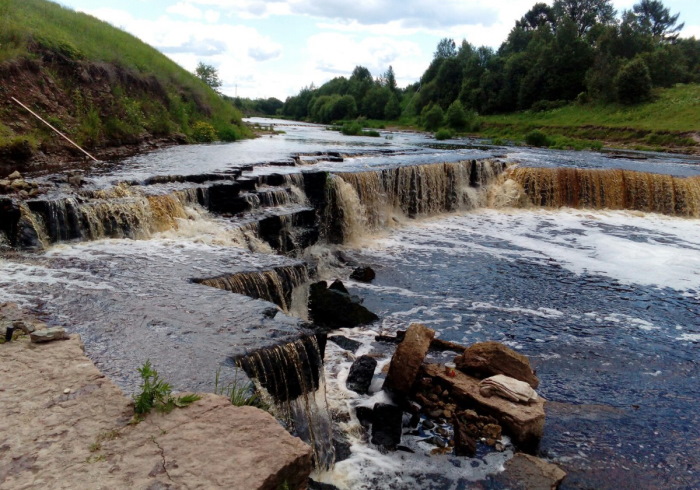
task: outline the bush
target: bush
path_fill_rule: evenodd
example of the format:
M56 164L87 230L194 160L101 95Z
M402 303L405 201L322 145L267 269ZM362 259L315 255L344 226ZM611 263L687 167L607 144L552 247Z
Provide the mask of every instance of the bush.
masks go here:
M215 141L217 137L217 133L213 126L209 123L202 121L198 121L193 125L192 130L191 137L194 142L201 143L211 142Z
M347 135L356 136L361 133L363 128L360 122L356 121L351 121L353 122L348 122L344 123L341 129L342 134Z
M551 142L549 138L546 134L539 130L533 130L525 135L525 141L528 145L532 146L541 147L546 147L550 146Z
M452 131L446 128L442 128L435 133L435 139L438 140L444 140L449 139L453 137L453 135Z
M626 104L634 104L642 102L649 99L651 95L652 82L649 70L645 62L640 58L636 58L631 61L622 67L615 78L614 83L619 102Z
M231 142L236 141L242 138L236 126L229 126L218 129L218 140L226 142Z

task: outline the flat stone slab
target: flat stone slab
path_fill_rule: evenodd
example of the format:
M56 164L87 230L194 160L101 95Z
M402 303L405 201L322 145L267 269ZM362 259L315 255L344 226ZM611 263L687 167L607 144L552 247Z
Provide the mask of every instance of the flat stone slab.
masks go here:
M507 434L511 436L516 444L526 449L536 446L543 434L545 415L544 407L545 401L541 396L528 404L512 402L497 396L487 397L481 395L479 386L480 380L457 371L453 378L446 374L444 366L436 364L423 364L422 369L423 374L432 378L448 388L452 397L466 408L472 408L480 414L493 416L501 423Z
M497 476L495 480L507 487L516 490L555 490L560 484L566 476L566 473L559 467L546 461L527 454L519 453L504 464L505 471Z
M252 407L234 407L225 397L209 394L189 407L175 410L169 414L151 414L138 424L128 425L133 413L132 402L85 357L79 338L74 335L66 341L32 345L26 337L0 346L0 405L3 409L3 428L0 432L0 489L49 488L53 489L102 488L164 489L169 488L230 488L275 490L286 484L291 488L305 488L311 468L311 449L299 439L289 435L269 413Z

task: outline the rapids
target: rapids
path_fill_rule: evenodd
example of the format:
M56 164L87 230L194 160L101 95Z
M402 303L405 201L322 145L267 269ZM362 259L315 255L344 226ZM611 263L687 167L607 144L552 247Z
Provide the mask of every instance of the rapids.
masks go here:
M147 358L177 390L213 390L217 371L225 383L238 375L236 363L272 397L280 418L315 447L319 478L345 488L466 488L495 485L491 477L512 454L511 445L501 454L480 449L476 459L429 455L429 444L405 438L413 453L382 454L362 440L351 408L383 400L379 374L367 398L344 388L351 356L330 341L326 347L324 372L314 374L324 350L304 321L307 281L348 275L330 251L340 248L359 261L371 264L379 274L372 284L346 282L382 319L377 325L341 332L363 344L357 353L377 356L380 370L391 357L391 348L374 341L374 334L404 329L414 320L430 325L444 339L465 343L498 339L532 358L541 379L541 394L550 401L540 453L571 473L563 487L690 488L700 486L697 428L697 348L700 337L699 159L656 154L571 152L493 146L460 140L440 144L421 134L383 132L381 138L349 138L313 125L281 123L284 134L235 143L177 147L84 169L86 183L80 190L51 184L59 177L37 170L31 178L52 189L48 194L22 203L0 197L0 301L14 301L82 336L91 359L127 393L138 386L138 368ZM349 458L334 464L327 406L351 444ZM286 382L296 378L293 398Z

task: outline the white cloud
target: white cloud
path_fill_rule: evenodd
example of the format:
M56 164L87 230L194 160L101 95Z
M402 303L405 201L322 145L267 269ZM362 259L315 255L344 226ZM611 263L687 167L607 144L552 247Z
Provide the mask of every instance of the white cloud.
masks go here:
M190 3L186 2L180 2L178 3L167 7L166 12L169 13L186 17L192 19L201 19L203 15L201 10Z

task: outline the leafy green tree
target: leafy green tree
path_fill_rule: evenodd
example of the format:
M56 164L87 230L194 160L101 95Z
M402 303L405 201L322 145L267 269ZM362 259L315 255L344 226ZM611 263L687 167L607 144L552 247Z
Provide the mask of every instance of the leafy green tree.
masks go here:
M587 33L597 24L614 24L616 11L609 0L555 0L553 6L553 11L557 19L557 27L562 20L567 18L571 20L576 24L579 37L583 37Z
M633 6L633 11L636 16L638 26L643 32L647 32L663 41L675 41L684 26L684 23L677 24L680 13L671 16L669 8L664 7L663 3L657 0L641 0L641 2Z
M533 31L543 27L544 27L552 31L556 21L556 18L553 9L545 3L536 3L520 20L516 22L516 28L520 28L526 31Z
M456 130L464 130L466 127L468 122L466 114L464 108L460 100L455 100L449 107L445 115L445 119L448 126Z
M384 86L376 85L368 91L362 105L362 111L365 116L372 119L382 119L384 116L385 108L391 97L392 93L388 88Z
M435 131L443 124L444 114L442 109L439 105L435 104L433 105L425 107L422 114L424 123L424 128L429 131Z
M394 92L389 99L384 109L384 118L387 120L394 120L398 119L401 115L401 108L398 96Z
M458 54L457 53L456 44L453 39L444 38L439 41L436 50L434 54L434 59L444 59L454 57Z
M219 77L217 69L213 65L209 65L204 63L200 61L197 66L195 70L195 75L199 78L210 87L214 90L218 92L218 89L222 86L222 82Z
M394 93L397 89L397 84L395 74L392 66L390 65L387 71L383 74L382 78L383 82L383 85L390 89Z
M652 86L652 82L648 67L641 57L637 57L626 64L621 68L615 79L615 85L619 102L626 104L634 104L642 102L650 98Z

